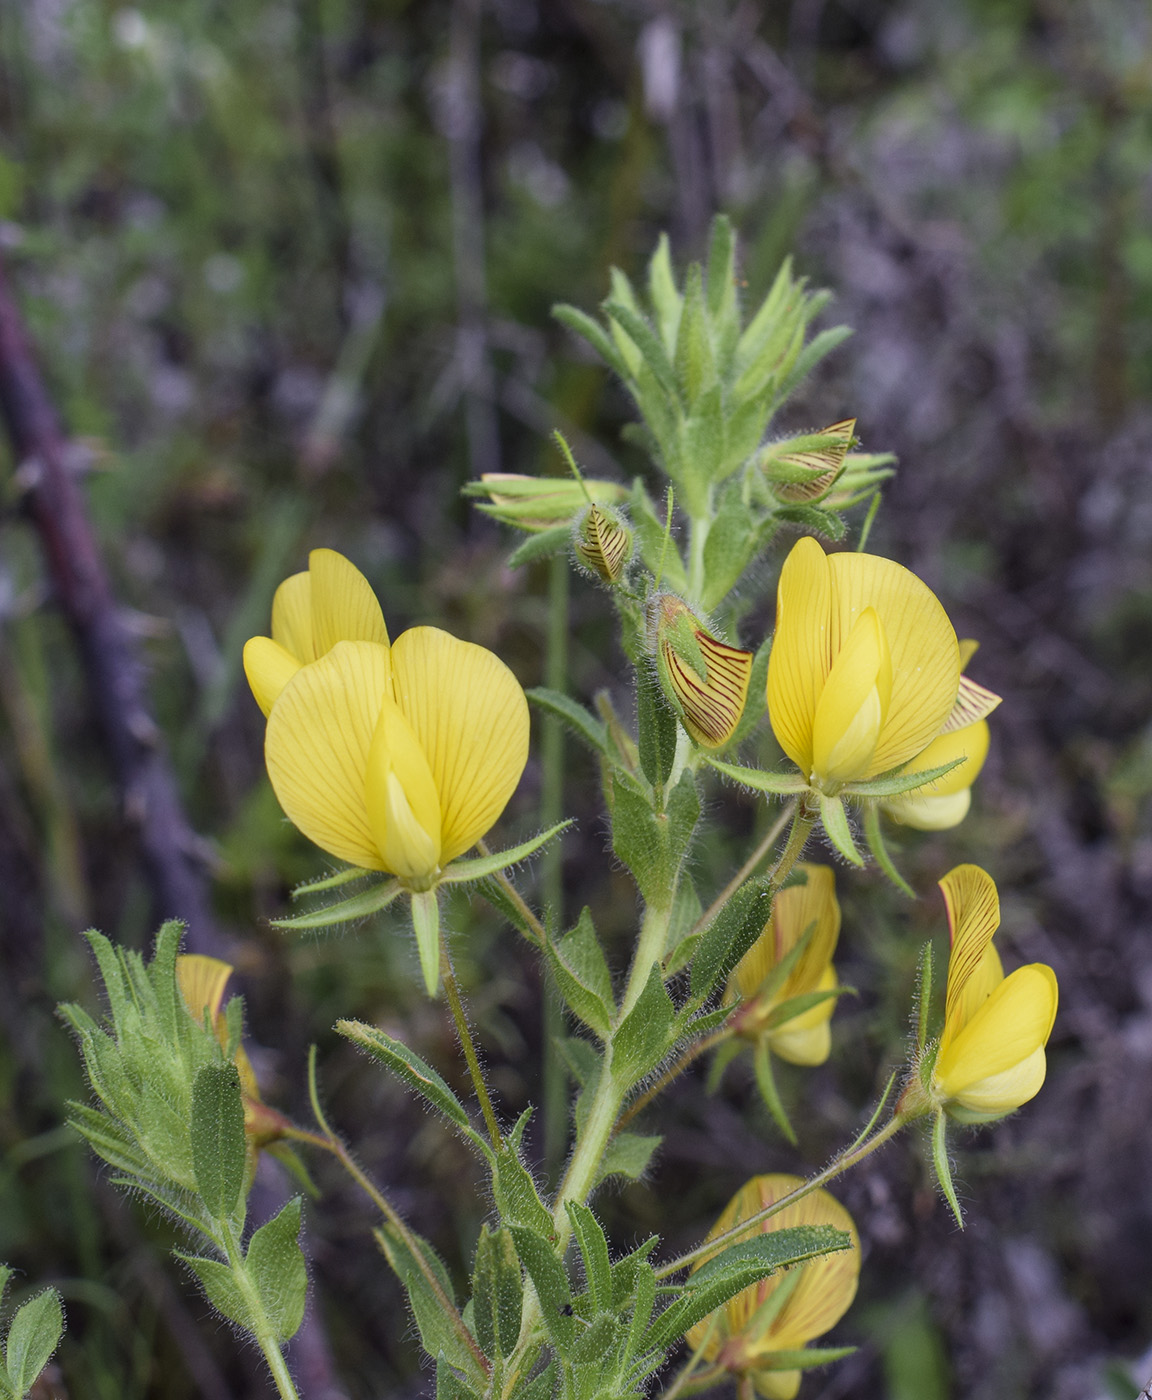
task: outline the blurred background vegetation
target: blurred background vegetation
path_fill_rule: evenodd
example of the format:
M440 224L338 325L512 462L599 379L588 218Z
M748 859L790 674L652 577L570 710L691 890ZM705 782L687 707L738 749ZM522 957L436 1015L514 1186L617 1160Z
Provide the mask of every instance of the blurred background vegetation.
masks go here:
M481 470L559 471L547 432L561 426L588 472L627 480L645 464L619 434L630 408L608 376L548 315L555 300L595 308L613 262L636 275L665 227L679 262L698 255L713 212L733 216L751 298L789 251L855 331L780 424L802 430L854 415L866 450L900 454L870 546L921 572L980 651L972 672L1005 697L972 816L954 834L905 836L899 859L925 899L912 907L871 874L843 879L842 979L861 991L837 1013L831 1064L783 1083L816 1107L797 1153L780 1141L739 1069L711 1099L695 1076L667 1096L666 1144L649 1179L603 1201L620 1244L656 1230L687 1244L750 1172L814 1167L848 1136L900 1050L919 942L944 932L933 880L962 858L984 862L1001 886L1009 962L1051 962L1063 996L1044 1093L1012 1121L959 1139L957 1164L969 1229L958 1235L913 1141L887 1149L838 1190L858 1219L867 1255L861 1297L836 1335L861 1347L854 1359L804 1381L807 1398L1128 1400L1152 1372L1152 824L1152 12L1139 0L393 0L0 0L0 248L68 433L123 616L148 663L150 693L202 851L226 955L238 966L265 1097L307 1121L302 1065L317 1040L331 1115L403 1211L463 1271L483 1212L462 1150L329 1031L338 1014L386 1023L448 1073L454 1048L441 1008L423 1000L413 950L387 926L321 941L281 936L264 922L322 859L281 817L261 768L261 719L242 681L240 645L265 627L273 586L321 543L347 552L378 588L392 632L427 620L499 650L527 685L541 681L549 569L507 570L507 541L457 494ZM169 1227L120 1199L61 1125L63 1100L83 1090L55 1002L92 996L83 925L142 947L162 910L155 909L69 629L26 512L27 472L6 447L0 498L0 1255L69 1303L69 1333L47 1394L108 1398L265 1395L264 1381L164 1256ZM426 1394L403 1302L368 1236L368 1208L317 1163L323 1198L309 1207L312 1321L291 1351L308 1399ZM527 952L483 905L456 907L459 956L505 1111L540 1097L541 986ZM611 938L628 934L633 892L606 858L595 771L572 752L565 800L581 823L563 842L566 913L588 902ZM623 685L603 595L573 580L569 667L574 694ZM722 884L763 814L751 800L720 789L695 876L704 896ZM537 828L542 784L534 762L503 823L508 838ZM743 624L751 645L772 625L770 571Z

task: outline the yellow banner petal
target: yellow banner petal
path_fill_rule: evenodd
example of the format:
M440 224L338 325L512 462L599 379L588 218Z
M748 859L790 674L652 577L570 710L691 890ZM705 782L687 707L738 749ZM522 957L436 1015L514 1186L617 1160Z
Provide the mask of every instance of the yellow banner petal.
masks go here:
M389 638L380 605L370 585L358 569L342 555L330 549L314 549L309 556L309 572L311 579L311 627L317 656L322 656L339 641L368 641L388 646Z
M891 655L884 629L875 608L865 608L855 621L840 650L834 653L833 663L816 708L813 726L813 774L825 783L843 783L869 775L872 758L884 728L891 697L893 673Z
M874 776L908 761L923 750L938 735L958 692L960 670L957 637L944 609L929 588L911 572L893 561L863 553L838 553L827 558L833 585L830 636L831 655L835 656L847 640L865 608L875 608L889 644L892 667L892 691L884 725L867 773L862 778Z
M1055 974L1046 964L1032 964L1019 969L1003 980L947 1047L942 1043L933 1075L938 1090L948 1098L963 1100L966 1091L979 1083L1017 1067L1046 1044L1057 1010L1058 992Z
M487 649L460 640L434 627L417 627L403 633L392 649L396 700L409 721L428 760L441 803L441 865L472 847L493 826L518 784L528 757L529 712L522 688L506 665Z
M243 652L243 664L250 687L256 700L266 717L286 684L299 669L301 664L286 648L270 638L259 636L250 639L245 645Z
M272 639L302 664L316 660L319 654L314 645L312 622L312 586L309 572L301 572L289 577L277 588L272 604Z
M439 795L427 759L416 735L398 705L386 698L379 716L369 756L365 791L368 815L375 841L389 871L406 879L423 879L434 874L439 867L441 848L441 808Z
M828 560L818 542L806 536L796 543L782 567L778 586L775 632L768 665L767 696L770 723L782 748L808 778L812 765L813 726L817 704L831 667L830 634L832 587Z
M340 859L364 868L378 870L387 869L374 839L366 805L365 787L369 752L383 702L391 695L392 673L388 648L373 643L344 641L312 665L302 667L285 688L270 715L265 742L266 764L275 793L289 819L311 840Z
M950 1040L958 1031L962 1023L966 984L979 966L1000 922L999 898L995 883L982 868L970 863L953 868L939 883L946 905L950 928L951 950L948 972L944 1040Z
M195 954L181 954L176 959L176 979L183 999L194 1019L202 1023L206 1010L213 1028L222 1003L226 984L234 970L232 965L210 956Z

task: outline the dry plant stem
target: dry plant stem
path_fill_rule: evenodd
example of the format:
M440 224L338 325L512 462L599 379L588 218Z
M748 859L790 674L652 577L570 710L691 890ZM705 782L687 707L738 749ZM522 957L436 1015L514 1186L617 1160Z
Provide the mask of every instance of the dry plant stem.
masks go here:
M411 1252L421 1273L442 1310L484 1374L490 1374L491 1364L478 1345L426 1259L421 1248L403 1220L375 1185L353 1160L343 1142L330 1127L319 1103L315 1073L316 1049L314 1045L310 1050L309 1071L309 1086L312 1110L322 1132L316 1134L294 1127L287 1135L295 1140L306 1142L330 1152L371 1201Z
M910 1119L897 1111L886 1125L863 1143L840 1154L824 1170L769 1206L744 1220L738 1225L687 1253L656 1271L657 1280L662 1280L707 1256L713 1256L723 1247L736 1243L747 1236L749 1228L765 1221L823 1186L857 1164L892 1138Z
M692 936L708 927L728 901L754 872L756 868L774 846L783 831L795 814L796 806L794 801L786 805L780 816L747 860L693 926L688 936Z
M702 1054L731 1037L732 1031L726 1025L687 1047L667 1070L639 1097L619 1117L613 1130L614 1134L626 1125Z
M502 1148L503 1141L480 1065L477 1053L462 1003L452 967L445 934L441 933L441 976L458 1035L482 1112L493 1149L499 1152Z

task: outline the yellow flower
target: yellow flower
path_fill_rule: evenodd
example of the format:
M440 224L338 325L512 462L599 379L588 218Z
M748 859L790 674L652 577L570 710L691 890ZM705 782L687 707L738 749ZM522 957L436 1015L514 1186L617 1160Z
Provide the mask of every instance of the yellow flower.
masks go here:
M771 916L757 940L737 965L729 984L728 1000L744 1003L737 1015L739 1033L747 1038L766 1041L772 1052L791 1063L812 1066L824 1063L831 1051L830 1021L836 1000L831 997L774 1026L771 1020L791 998L837 989L837 976L831 964L840 929L841 915L835 892L834 874L831 867L802 863L796 868L807 875L807 884L788 886L776 895ZM764 996L760 991L777 966L811 927L813 931L807 945L781 984Z
M971 789L985 762L990 740L989 726L983 716L998 704L998 698L962 677L960 700L964 699L964 687L974 691L979 706L971 712L982 715L971 723L956 725L951 714L942 732L916 759L916 769L924 771L943 766L959 759L966 760L930 784L884 799L880 805L896 822L922 830L943 830L957 825L967 815L971 802ZM975 641L966 640L959 643L962 669L978 647Z
M835 1325L849 1307L855 1295L860 1266L859 1239L851 1216L827 1191L817 1190L747 1231L743 1239L751 1239L762 1233L804 1225L832 1226L851 1235L853 1248L818 1258L796 1272L791 1270L772 1276L734 1296L721 1310L694 1326L685 1337L693 1350L704 1344L703 1355L738 1376L750 1378L764 1400L791 1400L800 1387L800 1369L778 1369L774 1362L779 1354L799 1350ZM734 1196L707 1237L709 1241L803 1185L802 1178L781 1173L754 1177ZM773 1297L782 1291L785 1295L778 1309L773 1307Z
M1037 963L1021 967L1006 978L992 940L1000 921L998 893L991 877L976 865L960 865L939 881L947 905L951 939L945 1022L930 1083L933 1096L953 1116L968 1122L991 1121L1015 1110L1039 1091L1046 1073L1045 1047L1053 1025L1059 996L1055 974L1049 966Z
M921 753L939 733L956 700L960 675L959 650L954 630L937 598L915 575L892 561L862 553L826 554L814 539L799 539L784 564L779 581L775 637L768 667L767 696L770 720L780 745L814 787L830 794L849 782L865 781L906 763Z
M222 960L200 954L181 954L176 959L177 984L187 1008L197 1022L203 1024L205 1015L221 1046L227 1050L229 1037L226 1016L222 1007L226 985L234 969ZM288 1121L263 1103L253 1067L241 1044L236 1049L233 1059L239 1073L244 1109L246 1134L253 1146L262 1146L282 1136Z
M278 591L273 606L273 638L252 638L243 657L252 690L268 717L264 752L271 783L286 814L315 844L357 867L393 873L414 890L430 889L442 867L474 845L495 823L517 785L527 761L529 722L524 692L509 669L493 653L431 627L412 628L390 645L379 606L366 581L350 563L330 550L312 551L309 572L289 579Z

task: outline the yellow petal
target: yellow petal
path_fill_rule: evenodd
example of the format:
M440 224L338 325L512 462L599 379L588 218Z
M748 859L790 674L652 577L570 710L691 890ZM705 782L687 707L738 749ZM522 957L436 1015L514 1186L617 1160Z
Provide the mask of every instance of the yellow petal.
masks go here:
M825 783L838 784L867 776L886 719L892 691L892 662L885 632L875 609L867 607L856 619L841 648L837 652L816 709L813 727L813 775Z
M369 752L382 705L390 696L392 680L389 650L375 643L342 641L316 663L302 667L284 689L270 715L265 742L266 764L275 793L289 819L311 840L340 859L368 869L387 869L373 837L367 810L365 788Z
M807 875L807 883L788 886L776 895L771 916L756 941L740 961L734 974L733 998L747 999L754 996L774 968L800 939L811 925L816 924L809 943L777 995L776 1000L816 989L834 954L841 924L841 912L835 893L835 877L831 867L802 862L796 868Z
M755 1389L766 1400L793 1400L798 1393L802 1377L801 1371L757 1371L753 1376Z
M301 663L283 646L269 638L260 636L249 639L243 651L243 662L246 675L254 696L266 717L284 687L300 667Z
M1044 1048L1039 1047L1022 1061L1008 1069L989 1076L969 1086L955 1096L954 1102L967 1112L961 1115L969 1121L991 1120L1013 1111L1036 1095L1043 1084L1046 1073L1046 1057Z
M959 679L958 692L952 708L943 725L942 732L947 733L965 728L985 718L999 706L1003 698L962 674Z
M441 805L442 866L475 844L497 820L520 780L528 756L529 716L523 690L510 670L490 651L428 626L405 631L392 648L396 700L411 725L428 760Z
M311 626L316 655L321 657L339 641L368 641L387 646L389 639L379 602L366 579L354 565L338 552L328 549L314 549L309 556L309 573L311 580Z
M970 788L983 767L989 747L989 728L985 720L962 729L941 735L913 760L910 766L913 771L927 770L961 758L965 761L936 781L885 800L882 806L895 820L919 829L942 830L958 824L968 812L971 799Z
M918 830L940 831L950 829L961 823L967 815L971 805L971 788L966 788L952 795L934 795L911 797L902 795L885 801L882 806L895 821Z
M679 656L669 640L662 643L662 651L669 681L681 707L684 725L691 737L702 746L713 749L722 747L730 741L743 715L754 657L754 653L727 645L701 629L695 629L695 639L708 672L706 680L700 677L694 668Z
M775 634L768 665L767 698L770 722L780 746L807 777L812 767L813 726L817 704L831 667L830 628L832 590L829 562L818 542L806 536L796 543L782 567L778 586Z
M837 656L865 609L875 608L891 651L892 689L885 722L865 778L901 765L922 751L940 731L957 695L960 670L956 634L941 604L927 586L911 572L893 561L862 553L840 553L827 557L833 587L830 635L831 656Z
M230 964L216 958L197 954L183 954L177 957L176 966L177 983L186 1006L196 1020L202 1023L206 1011L213 1026L221 1007L226 984L234 969Z
M953 868L939 883L945 900L950 926L951 951L948 970L944 1043L956 1035L963 1023L966 984L980 965L1000 922L999 899L994 881L983 869L970 863Z
M1054 1021L1058 998L1056 978L1051 968L1043 964L1032 964L1019 969L1002 981L949 1045L941 1045L934 1072L934 1083L943 1096L965 1102L967 1094L982 1082L1019 1067L1046 1044ZM1005 1101L998 1111L1008 1111L1016 1105Z
M302 572L291 576L278 587L274 596L272 610L272 639L302 664L316 660L319 654L314 646L312 620L312 587L309 572Z
M423 879L434 874L440 864L441 838L440 799L427 759L414 732L400 708L390 699L384 700L369 755L365 792L369 821L376 844L389 871L406 879Z
M960 639L958 643L961 672L966 671L968 664L972 657L978 650L980 645L979 641L972 639Z

